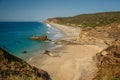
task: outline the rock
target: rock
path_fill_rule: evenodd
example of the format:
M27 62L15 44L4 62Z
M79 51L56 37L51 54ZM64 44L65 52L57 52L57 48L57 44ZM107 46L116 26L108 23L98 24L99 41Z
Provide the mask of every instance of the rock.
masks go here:
M120 34L119 36L120 32L120 30L119 23L114 23L104 26L93 28L88 29L90 28L86 28L82 29L79 36L81 38L77 38L78 42L79 40L81 44L88 44L97 45L95 44L100 45L105 45L110 46L114 40L117 40L115 39L120 38ZM117 45L119 42L114 44L116 44L116 46L119 46Z
M106 65L107 64L112 65L118 63L120 63L120 39L115 39L117 40L113 41L111 45L96 55L96 56L98 60L99 61ZM98 55L99 55L99 56L98 57Z
M113 41L111 45L108 46L110 47L108 47L101 52L96 54L96 58L99 71L98 72L96 77L95 78L98 78L96 79L93 80L98 80L99 77L99 80L101 77L102 80L106 79L107 80L112 80L114 76L114 79L118 79L119 80L120 78L120 39L117 39Z
M24 54L28 52L26 51L21 52L24 53Z
M35 36L28 38L32 40L33 40L46 41L52 41L49 39L48 38L45 34L45 36Z
M119 58L120 58L120 53L116 53L115 51L114 56L114 57Z
M107 55L109 53L106 51L102 51L101 54L103 56Z
M44 54L45 54L51 57L59 57L61 56L57 54L53 54L52 51L48 50L45 50Z
M50 52L52 51L46 50L45 50L44 54L48 54L46 55L53 57L54 55Z

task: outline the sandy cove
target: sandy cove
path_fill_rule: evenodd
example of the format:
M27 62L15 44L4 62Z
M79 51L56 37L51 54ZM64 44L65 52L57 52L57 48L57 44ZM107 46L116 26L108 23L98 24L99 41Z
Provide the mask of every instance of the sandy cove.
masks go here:
M27 62L30 63L30 64L42 69L48 72L50 75L52 79L53 80L92 80L92 79L95 75L97 71L96 63L93 57L94 56L99 52L103 50L104 48L105 47L101 47L94 45L85 45L75 44L71 44L69 45L65 45L62 47L58 49L52 51L51 53L57 56L54 56L52 57L45 54L41 55L38 55L32 58L33 59ZM57 24L52 23L50 24L58 28L59 29L63 32L64 32L65 36L64 38L61 38L65 40L67 39L68 40L76 40L76 39L79 35L80 31L81 30L76 28L70 27L69 27Z

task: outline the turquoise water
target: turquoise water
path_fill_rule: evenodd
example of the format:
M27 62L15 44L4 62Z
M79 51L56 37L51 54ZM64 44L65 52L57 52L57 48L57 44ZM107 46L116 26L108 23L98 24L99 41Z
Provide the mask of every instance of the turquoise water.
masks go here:
M32 56L32 54L36 51L41 51L47 49L48 49L55 46L54 43L56 40L62 37L63 37L63 35L59 30L54 27L51 26L51 25L39 22L0 22L0 47L3 47L4 48L12 54L22 58L25 57ZM29 40L29 37L35 36L39 36L40 35L47 35L49 39L54 40L51 42L47 42L37 41ZM27 54L23 53L23 51L27 51Z

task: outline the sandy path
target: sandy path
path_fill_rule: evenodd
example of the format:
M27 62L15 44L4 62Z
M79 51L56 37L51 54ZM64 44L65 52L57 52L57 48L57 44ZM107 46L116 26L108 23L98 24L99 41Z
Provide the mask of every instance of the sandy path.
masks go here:
M35 57L30 61L28 62L31 64L48 72L50 75L52 79L53 80L91 80L94 76L95 75L97 70L95 61L93 60L93 56L95 56L95 54L103 50L103 48L98 46L92 45L67 45L61 48L62 49L55 51L57 52L53 52L53 54L56 54L60 56L56 57L51 57L47 55L43 54L45 55L40 56L38 55ZM59 29L59 26L61 30L65 32L66 35L67 33L67 36L71 36L70 34L72 33L74 36L72 37L74 37L78 36L76 34L74 35L74 31L75 30L71 29L66 28L66 30L64 26L61 26L63 27L57 25ZM69 31L70 33L68 33Z

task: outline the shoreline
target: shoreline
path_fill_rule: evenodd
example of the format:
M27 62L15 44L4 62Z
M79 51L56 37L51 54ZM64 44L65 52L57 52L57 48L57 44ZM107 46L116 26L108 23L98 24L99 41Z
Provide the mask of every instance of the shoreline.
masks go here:
M30 63L32 65L42 69L48 72L53 80L84 80L91 80L96 74L97 69L96 64L96 63L93 59L93 58L96 54L104 49L105 48L94 45L85 45L75 44L73 44L68 45L61 45L63 46L57 49L50 50L52 55L55 55L53 56L49 56L45 54L41 55L38 54L29 61L27 62ZM79 36L80 30L79 30L75 28L62 25L51 23L47 23L57 28L65 34L64 37L59 40L71 40L69 41L77 40L75 39Z
M52 41L50 42L48 42L50 46L51 47L47 47L46 49L41 50L40 51L38 47L34 47L33 46L32 51L29 52L29 55L26 56L27 52L26 54L23 54L19 55L20 57L21 58L26 61L31 61L35 56L39 55L43 55L45 50L53 50L60 47L62 45L55 45L55 42L64 37L65 35L63 32L56 27L48 24L47 26L47 23L41 22L44 24L48 27L52 27L53 28L58 30L56 31L59 31L57 34L59 33L60 35L61 36L57 35L60 37L58 38L59 37L55 38L51 38ZM24 56L22 55L26 55Z
M62 38L69 37L75 38L79 36L81 29L80 28L76 28L67 26L54 23L47 23L51 25L52 25L52 26L57 28L58 29L63 33L64 33L65 36Z

